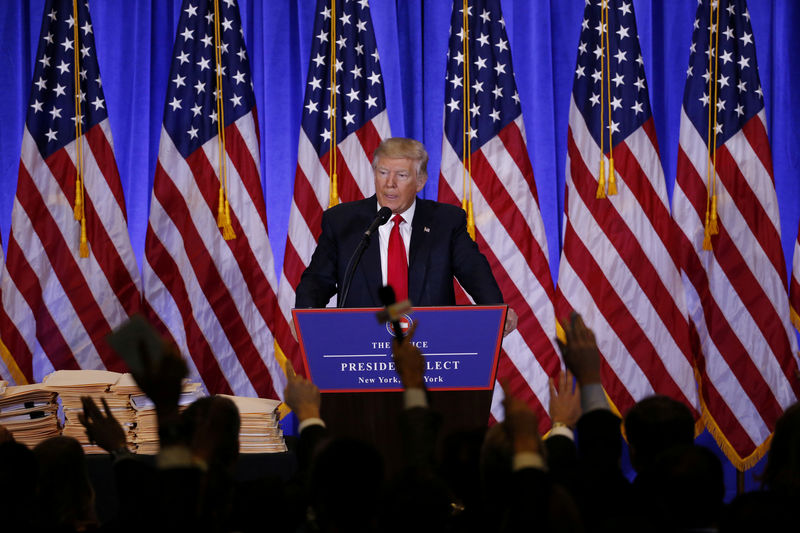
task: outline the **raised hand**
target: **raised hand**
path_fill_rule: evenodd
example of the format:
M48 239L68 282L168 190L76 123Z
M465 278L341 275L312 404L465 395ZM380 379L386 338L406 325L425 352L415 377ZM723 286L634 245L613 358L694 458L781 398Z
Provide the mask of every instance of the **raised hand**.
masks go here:
M141 353L143 362L143 371L132 374L137 383L142 390L154 403L158 411L177 411L179 398L181 393L183 379L188 373L186 364L176 346L166 342L162 343L160 353L152 353L145 342L141 342L138 347Z
M415 320L411 325L406 335L402 340L394 339L392 345L392 352L396 370L405 389L414 388L425 389L424 374L425 362L421 352L412 342L417 325Z
M566 344L557 339L566 367L571 370L581 386L593 383L600 383L601 379L600 372L600 357L594 334L584 323L579 313L573 312L570 317L569 324L563 324L566 340Z
M301 421L310 418L320 418L320 414L321 396L318 387L311 381L301 376L297 376L290 361L287 360L285 367L285 372L287 376L287 383L284 393L284 400L287 406L294 411L297 417Z
M505 398L503 404L505 411L505 427L513 446L515 453L525 452L542 453L541 440L538 430L538 420L536 415L530 407L522 400L513 396L508 383L502 383Z
M84 427L90 442L95 443L108 452L114 452L126 447L126 440L123 428L113 415L105 399L101 398L105 414L99 409L92 398L88 396L82 396L81 400L83 408L83 412L78 414L78 419Z
M549 414L554 425L560 423L572 428L574 428L582 413L581 408L580 389L574 384L574 377L570 370L566 370L559 375L556 382L555 378L550 378L550 395Z

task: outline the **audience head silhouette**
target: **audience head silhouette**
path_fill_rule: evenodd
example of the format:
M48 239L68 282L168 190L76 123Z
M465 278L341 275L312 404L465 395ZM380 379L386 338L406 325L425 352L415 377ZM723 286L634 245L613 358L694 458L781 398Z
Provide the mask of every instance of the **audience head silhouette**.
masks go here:
M684 404L666 396L657 395L643 399L632 407L625 417L624 427L630 450L631 463L635 470L640 473L653 465L661 453L675 446L691 446L694 439L694 420L690 411Z

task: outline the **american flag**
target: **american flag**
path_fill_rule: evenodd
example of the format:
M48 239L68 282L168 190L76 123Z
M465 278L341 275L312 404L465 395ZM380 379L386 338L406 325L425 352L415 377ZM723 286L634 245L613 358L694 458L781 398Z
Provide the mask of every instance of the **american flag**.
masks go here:
M354 201L374 194L374 179L371 164L372 153L382 140L390 135L380 63L368 1L342 0L335 2L336 14L332 13L330 0L318 0L317 4L298 150L298 158L283 269L279 290L280 306L286 321L291 321L290 312L295 302L295 290L306 267L309 263L321 230L321 213L330 206L332 162L336 165L336 201ZM281 347L300 371L299 350L288 330L279 334L278 340ZM335 105L331 107L332 69L336 76ZM335 158L331 153L331 144L335 128ZM335 57L333 70L331 64L333 52Z
M793 257L793 267L789 290L791 320L796 328L800 331L800 228L799 228L797 237L794 248Z
M745 0L703 0L697 8L682 110L676 186L673 199L673 215L680 228L680 261L684 273L689 313L703 349L697 363L704 419L732 463L743 471L763 456L778 416L797 399L800 388L797 377L796 340L789 318L785 266L781 246L778 210L766 124L763 95L757 69L754 39ZM709 231L715 217L718 232Z
M570 310L578 311L594 331L602 357L602 383L612 403L623 414L637 401L652 394L664 394L685 403L698 416L698 404L686 307L673 239L675 228L669 212L667 192L659 154L633 7L631 0L587 1L582 22L569 117L563 249L559 269L557 307L559 316L567 316Z
M258 124L249 64L238 7L234 0L184 0L175 41L145 247L144 282L146 303L155 322L174 339L183 353L189 355L190 375L201 380L209 392L276 398L286 379L274 354L273 330L282 317L277 311L275 272L272 253L268 238L265 201L261 185Z
M141 300L138 269L128 235L125 205L117 167L87 1L78 3L74 12L72 0L47 0L45 7L23 137L17 189L13 209L7 256L2 278L3 311L0 315L0 334L25 381L38 381L56 369L106 369L123 372L126 367L105 342L105 335L139 309Z
M554 287L549 269L546 238L539 206L532 168L527 151L524 124L512 66L511 53L499 0L472 0L467 4L466 24L461 0L455 0L452 14L445 91L444 129L439 186L439 200L460 205L471 198L476 242L489 261L507 304L519 314L518 328L504 339L497 377L509 383L515 396L522 398L537 412L543 430L549 427L549 396L548 377L558 373L560 365L554 341L556 329L553 305ZM502 389L496 384L492 407L494 419L502 419Z
M7 347L0 337L0 380L4 380L13 384L19 385L28 383L27 379L20 369ZM8 321L7 313L0 307L0 321ZM4 254L0 241L0 263L4 262ZM2 290L0 286L0 300L2 297Z

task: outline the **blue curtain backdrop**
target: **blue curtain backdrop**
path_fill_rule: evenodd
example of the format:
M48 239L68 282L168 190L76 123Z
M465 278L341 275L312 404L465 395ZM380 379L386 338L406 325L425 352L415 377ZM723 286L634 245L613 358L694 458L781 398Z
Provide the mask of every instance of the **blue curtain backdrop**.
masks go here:
M119 169L125 191L132 244L141 262L175 29L181 5L180 0L94 0L91 5L95 37ZM502 0L528 139L547 236L553 277L557 276L564 186L567 116L584 1L580 0ZM262 166L270 235L279 273L282 262L296 161L296 152L316 0L239 0L254 80L262 138ZM441 144L446 50L451 9L451 0L370 0L386 86L387 106L393 134L422 139L431 153L430 174L437 176ZM800 56L790 53L799 35L800 2L789 0L757 0L749 3L765 100L779 202L785 258L789 267L800 214L797 140L800 109L792 105L793 83L800 79ZM675 176L680 110L696 0L633 0L668 189L671 193ZM6 243L18 171L21 138L45 0L10 0L0 6L0 125L0 234ZM432 178L422 193L426 198L437 198L437 179Z
M176 23L181 6L180 0L91 0L91 15L117 159L126 198L131 239L141 265L149 206ZM568 110L584 0L502 0L533 166L546 230L553 278L557 276L563 205ZM281 269L296 162L296 152L316 0L239 0L259 111L263 180L267 203L269 228L278 274ZM370 0L386 88L387 106L393 134L417 138L425 143L431 154L429 171L432 176L422 195L436 199L442 130L445 61L451 9L451 0ZM792 98L800 73L800 54L792 54L800 36L800 2L793 0L753 0L749 2L773 155L775 181L779 199L784 253L789 268L800 215L800 182L797 171L799 110ZM680 113L696 0L633 0L664 169L670 194L675 180ZM45 0L7 0L0 7L0 232L6 243L16 185L22 134Z

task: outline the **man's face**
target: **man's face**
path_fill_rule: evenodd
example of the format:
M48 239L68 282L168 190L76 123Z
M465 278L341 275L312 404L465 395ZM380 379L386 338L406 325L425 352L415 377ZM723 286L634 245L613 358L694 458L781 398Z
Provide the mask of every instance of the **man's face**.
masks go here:
M380 158L375 167L375 186L378 202L383 207L389 207L395 214L403 212L409 208L413 202L417 193L422 189L425 183L425 179L419 180L417 174L417 161L405 158Z

